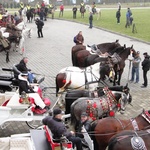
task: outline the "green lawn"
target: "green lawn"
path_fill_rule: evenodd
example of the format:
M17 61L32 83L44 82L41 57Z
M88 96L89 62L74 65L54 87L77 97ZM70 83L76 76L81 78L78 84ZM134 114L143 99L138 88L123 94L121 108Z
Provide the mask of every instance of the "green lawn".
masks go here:
M121 23L119 24L116 23L116 17L115 17L117 9L102 9L101 12L101 17L98 21L96 18L96 15L94 15L93 25L96 27L104 28L111 31L121 33L119 34L123 34L148 42L150 42L150 26L149 28L150 22L150 8L145 8L141 9L131 9L133 14L134 19L133 24L134 22L137 30L137 33L132 33L132 26L129 28L125 28L126 18L126 9L122 9L121 12ZM82 18L78 10L77 15L77 19L73 19L72 16L72 11L70 10L71 11L66 11L64 12L64 16L60 18L61 19L63 19L78 22L86 24L88 24L88 19L89 13L87 12L86 11L85 16L86 17ZM55 13L55 18L59 19L59 17L59 13L57 10Z

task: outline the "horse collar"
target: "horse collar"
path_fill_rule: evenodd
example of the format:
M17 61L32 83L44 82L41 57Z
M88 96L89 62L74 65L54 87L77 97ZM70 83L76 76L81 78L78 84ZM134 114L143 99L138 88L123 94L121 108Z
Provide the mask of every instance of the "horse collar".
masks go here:
M130 119L130 120L132 123L132 125L135 131L138 131L139 129L138 125L135 119Z

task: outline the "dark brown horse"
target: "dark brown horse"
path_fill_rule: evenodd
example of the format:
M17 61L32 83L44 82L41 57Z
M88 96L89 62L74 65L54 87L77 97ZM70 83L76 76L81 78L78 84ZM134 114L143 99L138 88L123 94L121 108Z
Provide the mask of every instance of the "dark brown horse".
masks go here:
M145 130L137 131L132 130L124 131L120 132L111 138L109 142L108 150L149 150L150 148L150 128L149 130Z
M98 144L98 149L96 150L105 150L111 137L118 133L119 132L123 130L140 130L149 129L150 127L150 125L148 121L146 120L148 119L147 112L143 111L142 113L137 116L137 117L126 120L115 118L110 117L104 118L98 121L96 124L94 131L95 138Z
M71 52L72 64L73 66L77 66L76 63L77 65L77 61L75 55L78 51L82 50L86 50L86 46L82 45L76 45L74 47L73 45Z
M124 46L118 47L114 49L114 50L109 53L112 57L112 55L117 55L113 58L117 58L117 60L114 64L115 77L114 80L113 84L115 87L116 83L119 85L120 85L120 83L123 71L124 71L125 63L125 62L130 54L132 53L134 56L136 53L136 52L133 48L133 46L129 47L126 48L125 44Z
M100 59L99 55L106 53L104 52L108 52L108 53L112 50L121 45L117 42L119 41L117 40L114 42L110 43L106 43L98 44L97 47L98 47L102 50L100 52L99 49L97 51L93 51L91 48L91 51L87 50L86 46L81 45L79 46L74 46L72 49L72 62L73 66L82 67L87 67L97 62L100 62L101 57ZM96 57L96 59L95 57L93 61L93 59L89 59L93 62L88 61L88 59L85 59L88 57L94 54L98 54L93 57L97 56Z

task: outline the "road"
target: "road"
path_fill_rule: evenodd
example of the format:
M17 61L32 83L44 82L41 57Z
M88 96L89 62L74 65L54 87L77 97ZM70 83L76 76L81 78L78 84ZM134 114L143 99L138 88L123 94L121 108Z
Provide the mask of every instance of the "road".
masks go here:
M126 37L116 34L102 30L97 28L89 29L87 25L80 24L72 22L57 20L48 19L44 26L43 30L44 38L37 38L37 31L36 26L33 21L33 23L27 23L27 27L32 28L32 37L26 41L25 49L25 53L22 55L18 52L11 51L10 56L10 62L8 63L5 62L5 56L4 52L0 53L0 67L6 67L10 68L13 64L17 64L25 55L29 58L28 67L32 69L33 72L38 73L45 76L45 79L43 83L43 86L51 87L55 87L55 77L59 70L63 68L68 66L72 66L71 59L71 49L74 45L73 41L73 37L81 30L85 39L84 45L98 44L108 42L113 42L118 38L121 45L127 44L125 45L128 47L132 45L136 51L140 51L142 60L143 60L143 52L149 52L150 45L136 40L131 38ZM117 117L125 119L133 118L134 117L141 113L142 109L149 109L150 103L150 85L146 88L141 88L143 81L142 74L142 70L140 67L140 82L137 84L129 83L129 87L130 87L133 98L132 105L128 105L125 113L121 115L119 112L117 115ZM29 127L23 122L12 122L4 129L0 129L0 137L4 137L9 136L16 133L24 133L29 132ZM129 61L127 60L121 83L124 86L128 81ZM54 103L56 99L55 94L55 88L47 90L48 94L47 96L51 99L52 103ZM150 84L150 77L148 80Z

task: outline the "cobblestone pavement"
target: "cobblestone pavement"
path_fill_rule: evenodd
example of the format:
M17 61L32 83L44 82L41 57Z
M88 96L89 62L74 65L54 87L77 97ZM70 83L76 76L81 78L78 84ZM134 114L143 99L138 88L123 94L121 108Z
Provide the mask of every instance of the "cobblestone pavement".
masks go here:
M10 68L14 64L18 63L22 58L23 56L27 56L29 59L28 65L32 70L33 72L38 73L45 76L45 79L42 86L55 87L55 77L59 70L63 68L71 65L71 49L74 45L73 41L73 37L81 30L83 33L85 40L84 44L98 44L106 42L112 42L119 38L121 45L126 44L127 47L133 45L135 50L140 51L142 60L143 60L143 52L149 52L150 45L130 38L108 32L97 28L89 29L87 25L78 24L73 22L69 22L60 20L53 20L49 19L45 24L43 30L44 38L37 38L37 31L36 27L34 23L27 23L27 27L32 28L32 37L26 41L25 50L24 54L20 55L19 51L17 52L12 51L10 54L10 62L8 63L5 62L5 55L2 51L0 54L0 67L6 67ZM125 119L137 116L141 112L143 108L145 109L149 109L150 103L150 85L146 88L141 88L143 80L142 75L142 69L140 69L140 82L137 84L129 83L129 87L130 87L133 98L132 106L128 105L124 114L117 114L117 117ZM0 129L0 137L7 136L17 133L24 133L29 132L29 127L23 122L12 122L4 129ZM121 83L123 86L128 82L129 61L127 60ZM55 88L46 90L53 104L56 99L55 94ZM149 82L150 84L150 77ZM129 30L131 29L126 29ZM141 33L136 33L139 34Z

